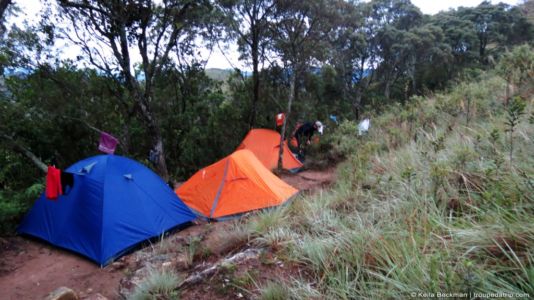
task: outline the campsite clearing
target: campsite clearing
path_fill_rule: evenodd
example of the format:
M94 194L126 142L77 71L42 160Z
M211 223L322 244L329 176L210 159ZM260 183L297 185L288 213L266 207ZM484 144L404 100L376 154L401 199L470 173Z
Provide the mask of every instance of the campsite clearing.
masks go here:
M232 222L219 222L217 223L194 225L171 235L168 244L156 243L136 251L101 269L91 261L73 253L62 250L45 243L20 237L8 238L0 242L0 254L3 258L0 262L0 289L2 293L2 299L42 299L49 293L59 287L64 286L71 288L79 294L81 299L90 299L99 293L110 299L120 299L119 288L121 281L135 273L142 265L144 259L162 259L162 264L173 259L173 250L179 248L178 243L185 241L189 243L198 243L198 247L204 249L205 257L199 259L198 263L212 263L225 256L230 251L235 251L223 236L231 228ZM287 183L302 191L313 192L326 186L335 181L335 168L320 171L308 170L295 174L284 174L280 177ZM219 274L208 282L203 282L185 290L183 296L186 298L190 296L199 299L236 299L236 294L224 294L220 292L226 278ZM258 261L251 261L239 266L236 275L256 269L262 272L262 276L264 280L297 272L294 266L279 267L275 262L270 269L264 265L259 269ZM163 248L165 246L167 252L151 258L142 257L145 253L153 253L152 249ZM272 261L277 261L273 256Z

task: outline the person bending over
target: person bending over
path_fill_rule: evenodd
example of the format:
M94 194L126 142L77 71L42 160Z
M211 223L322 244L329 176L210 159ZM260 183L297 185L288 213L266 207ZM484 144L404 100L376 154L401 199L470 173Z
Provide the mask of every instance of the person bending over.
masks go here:
M323 124L319 121L315 121L314 123L310 122L307 122L300 126L297 130L294 135L297 141L299 152L302 150L303 142L307 145L311 144L311 139L315 132L317 132L322 135L324 130L324 128Z

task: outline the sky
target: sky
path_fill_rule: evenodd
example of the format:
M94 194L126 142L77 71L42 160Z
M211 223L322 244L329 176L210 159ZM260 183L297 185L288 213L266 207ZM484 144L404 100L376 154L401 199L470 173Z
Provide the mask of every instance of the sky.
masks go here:
M245 70L250 70L251 66L244 62L240 61L236 45L221 45L211 52L204 49L201 52L205 59L209 59L206 65L207 68L217 68L226 69L236 67ZM441 11L447 10L451 8L456 8L460 6L469 7L477 6L483 0L411 0L413 4L419 7L424 14L435 14ZM15 18L11 22L19 24L25 21L38 20L38 15L42 7L41 0L15 0L14 3L21 8L22 12ZM79 54L77 49L68 46L64 51L65 57L74 58ZM512 5L516 5L523 1L520 0L490 0L494 4L502 2Z
M423 13L428 14L435 14L441 11L445 11L451 8L456 8L460 6L469 7L476 6L482 2L482 0L411 0L412 3L420 8ZM506 3L512 5L517 5L522 1L516 0L491 0L492 4L496 4L500 2Z

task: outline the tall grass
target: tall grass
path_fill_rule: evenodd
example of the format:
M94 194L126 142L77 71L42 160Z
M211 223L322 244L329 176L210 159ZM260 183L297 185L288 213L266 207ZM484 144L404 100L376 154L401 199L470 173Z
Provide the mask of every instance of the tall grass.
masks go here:
M151 270L147 278L140 284L136 288L132 294L127 298L133 300L141 300L164 299L179 299L179 294L176 288L180 281L179 277L174 273L170 271L162 271L153 269L155 270Z
M370 135L362 138L356 136L356 125L349 122L342 124L332 138L334 149L347 159L338 169L338 181L331 190L298 198L288 208L272 211L253 219L250 226L254 242L271 246L307 270L308 277L267 284L260 293L263 299L274 299L296 286L309 287L309 298L364 299L405 298L415 293L482 293L501 292L534 294L534 155L534 126L525 119L520 121L515 132L513 165L509 160L509 147L505 139L505 109L503 104L506 82L496 75L486 74L478 82L462 83L447 93L435 95L428 98L416 97L405 107L396 106L374 119ZM525 108L528 115L533 111L532 97Z

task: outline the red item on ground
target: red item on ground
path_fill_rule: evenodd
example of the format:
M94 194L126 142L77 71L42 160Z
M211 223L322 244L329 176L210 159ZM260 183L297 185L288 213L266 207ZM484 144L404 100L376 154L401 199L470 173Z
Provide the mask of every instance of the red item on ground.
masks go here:
M283 124L285 119L285 115L284 113L280 113L276 115L276 126L279 127L283 126Z
M61 176L61 171L53 166L48 166L48 170L46 178L46 188L45 195L47 199L55 200L58 196L62 195Z

